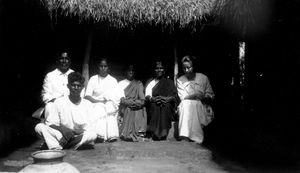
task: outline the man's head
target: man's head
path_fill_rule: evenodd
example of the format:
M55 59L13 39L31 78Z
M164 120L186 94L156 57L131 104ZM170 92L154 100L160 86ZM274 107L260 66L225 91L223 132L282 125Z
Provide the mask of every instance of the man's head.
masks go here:
M71 64L71 60L67 52L63 52L57 57L57 61L56 61L58 69L63 73L67 72L69 69Z
M70 95L73 96L80 96L80 94L84 86L85 79L84 78L80 73L77 72L73 72L68 75L68 87L70 91Z

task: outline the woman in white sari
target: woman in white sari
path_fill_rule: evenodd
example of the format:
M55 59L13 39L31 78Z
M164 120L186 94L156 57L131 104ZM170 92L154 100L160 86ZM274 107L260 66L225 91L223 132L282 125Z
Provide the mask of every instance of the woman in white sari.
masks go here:
M179 107L179 136L193 141L199 144L203 142L203 133L202 126L205 126L209 124L213 117L213 112L210 105L208 103L213 100L214 94L208 78L208 77L203 74L199 73L195 73L193 70L193 61L194 57L189 56L185 56L182 60L182 64L184 75L183 75L177 79L177 86L178 94L181 100Z
M94 128L97 134L97 137L105 141L110 141L108 142L116 141L119 136L119 133L117 120L118 108L122 94L120 91L117 80L115 78L108 74L109 68L108 63L106 59L101 59L98 65L98 74L91 77L88 83L85 95L85 98L93 103L93 107L94 117L92 118L94 121Z

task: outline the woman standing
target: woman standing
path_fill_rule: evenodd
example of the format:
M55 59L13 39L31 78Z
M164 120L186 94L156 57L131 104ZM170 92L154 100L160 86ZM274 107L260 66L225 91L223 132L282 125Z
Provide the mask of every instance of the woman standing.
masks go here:
M147 119L146 112L144 106L145 97L144 93L144 89L143 85L141 81L135 79L135 73L134 66L130 65L126 73L126 79L123 80L119 82L120 89L121 88L124 92L124 97L121 98L120 109L120 114L122 118L123 116L123 122L120 129L120 136L125 140L131 140L135 142L137 141L137 136L141 135L142 136L145 134L146 130L147 123Z
M175 114L175 110L177 105L179 101L176 88L173 81L165 77L165 69L161 61L156 61L155 71L156 77L150 81L146 88L146 93L145 93L148 104L150 120L148 127L148 131L152 134L152 138L155 140L163 140L167 137L169 130L171 127L171 122Z
M210 84L208 77L203 74L199 73L195 73L193 67L193 60L196 58L189 56L185 56L182 60L182 66L184 74L177 80L177 84L178 94L181 100L179 107L179 136L188 138L188 139L193 141L197 143L202 143L203 139L203 134L202 125L208 125L212 119L213 113L211 107L207 104L214 99L214 93Z
M98 66L98 74L91 77L88 83L85 95L85 98L93 103L94 120L94 124L97 135L98 138L111 142L116 141L119 136L119 133L117 121L118 108L120 101L121 93L119 89L117 81L115 78L108 74L109 70L108 60L103 58L99 61Z

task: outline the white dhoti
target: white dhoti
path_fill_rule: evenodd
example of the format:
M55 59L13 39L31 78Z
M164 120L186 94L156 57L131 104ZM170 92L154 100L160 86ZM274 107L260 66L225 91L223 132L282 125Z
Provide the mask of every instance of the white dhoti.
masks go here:
M43 123L40 123L36 125L35 128L36 133L42 138L43 138L46 143L48 147L48 149L61 149L63 148L59 143L63 136L62 135L58 130L54 129Z
M36 125L35 130L38 135L44 139L49 149L63 149L59 142L63 137L62 133L55 129L54 129L43 123L40 123ZM76 148L84 144L88 144L94 142L97 136L93 131L84 131L83 134L83 136L81 140L75 147Z
M194 141L198 143L202 143L203 139L203 132L202 127L206 120L205 113L203 105L201 101L193 100L182 100L182 101L179 106L179 136L187 137Z

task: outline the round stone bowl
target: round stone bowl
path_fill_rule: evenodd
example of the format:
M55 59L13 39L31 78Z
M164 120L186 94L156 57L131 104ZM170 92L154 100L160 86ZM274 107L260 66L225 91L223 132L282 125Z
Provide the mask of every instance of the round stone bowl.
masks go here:
M62 162L64 157L66 154L66 152L59 150L40 150L42 151L38 151L31 154L32 157L34 161L34 163L49 162Z

